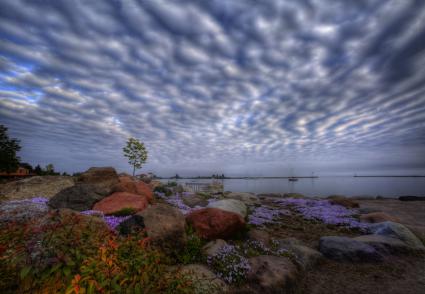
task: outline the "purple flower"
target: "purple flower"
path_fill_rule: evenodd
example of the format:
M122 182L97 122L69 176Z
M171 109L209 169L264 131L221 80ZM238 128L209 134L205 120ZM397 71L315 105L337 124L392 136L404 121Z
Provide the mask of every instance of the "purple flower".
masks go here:
M364 230L367 228L367 224L361 223L353 217L358 212L352 209L348 209L342 206L338 205L332 205L328 200L310 199L302 199L287 198L275 200L274 202L284 206L288 206L292 207L306 219L309 220L317 220L321 221L326 224L346 226L352 228L356 228Z
M288 210L282 209L278 209L261 206L260 207L256 207L253 212L249 217L248 219L248 223L251 224L260 226L266 224L276 223L276 219L280 216L282 215L286 215L290 213Z
M247 258L239 254L236 247L232 245L226 245L222 247L218 251L215 255L207 257L207 264L212 267L215 272L217 276L221 278L228 283L238 283L242 282L245 278L250 268Z

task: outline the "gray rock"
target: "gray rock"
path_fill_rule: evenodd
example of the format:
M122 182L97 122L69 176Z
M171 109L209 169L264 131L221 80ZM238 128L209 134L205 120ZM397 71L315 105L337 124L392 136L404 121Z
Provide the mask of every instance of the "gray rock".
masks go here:
M274 240L275 244L277 243L278 248L287 250L294 256L296 260L299 265L303 270L307 270L315 266L323 257L322 253L314 249L309 247L302 244L302 242L295 238L286 238L282 239Z
M142 216L148 237L151 239L151 244L162 249L168 253L176 251L185 246L187 241L186 229L186 223L184 215L176 208L167 204L157 203L136 214Z
M251 193L241 192L232 192L227 194L225 194L225 198L227 198L239 200L241 201L245 204L250 206L251 205L256 205L261 204L261 203L258 197Z
M107 196L108 195L98 194L96 188L89 184L77 184L77 185L69 187L61 191L49 200L48 205L53 208L57 209L62 208L67 208L79 211L90 210L94 204Z
M387 222L383 222L371 225L369 228L371 232L375 234L380 235L391 237L399 239L407 244L413 248L423 250L425 249L424 245L422 243L408 228L401 224L389 221L385 221Z
M388 254L404 252L408 251L412 248L402 241L398 239L381 235L370 234L372 235L364 235L357 237L353 238L353 239L367 244L372 246L382 254Z
M224 200L219 200L211 203L206 207L211 208L216 208L227 211L239 214L240 215L244 218L247 216L247 209L246 205L242 201L234 199L222 199Z
M276 256L263 255L260 256L249 258L250 270L247 275L247 280L254 285L258 289L258 293L262 292L265 293L287 293L284 291L292 288L296 279L298 273L297 268L291 261L289 258Z
M44 216L48 211L48 206L43 203L34 203L29 199L25 200L17 200L7 201L0 204L0 222L24 222L29 220L38 218Z
M74 185L74 178L69 176L33 176L35 177L26 178L21 180L15 181L0 185L0 198L4 198L12 200L22 199L43 196L41 197L51 198L59 192L64 189Z
M208 205L208 201L202 196L195 194L188 194L190 195L186 195L182 196L182 200L184 203L185 204L193 208L193 207L197 206L204 207Z
M119 183L119 179L118 175L113 167L92 167L82 174L80 176L76 182L82 184L91 185L93 190L98 194L103 196L107 196L111 194L114 186Z
M227 285L220 279L209 269L205 266L200 264L190 264L182 267L181 272L186 276L190 277L190 280L193 282L196 294L211 293L211 294L220 293L225 293L227 290Z
M207 243L204 247L203 245L202 252L207 256L212 256L216 255L221 248L226 245L227 245L227 242L221 239L217 239Z
M320 252L327 257L331 259L343 261L375 261L380 260L383 258L374 247L365 243L347 237L329 236L320 238L319 244Z

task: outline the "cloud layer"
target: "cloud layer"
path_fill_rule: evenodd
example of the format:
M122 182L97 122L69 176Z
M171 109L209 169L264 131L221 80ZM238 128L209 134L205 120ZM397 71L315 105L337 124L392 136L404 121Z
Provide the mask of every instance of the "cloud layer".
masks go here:
M2 0L0 6L0 123L6 124L14 136L21 139L24 147L21 157L33 163L53 163L60 169L69 171L80 170L93 165L113 165L121 169L128 169L120 150L129 136L140 138L147 144L150 157L147 169L164 175L179 172L184 174L226 172L233 174L282 174L289 166L305 172L326 170L353 172L357 170L425 169L425 1L354 0L350 1L317 0L273 1L189 1L131 0L112 1Z

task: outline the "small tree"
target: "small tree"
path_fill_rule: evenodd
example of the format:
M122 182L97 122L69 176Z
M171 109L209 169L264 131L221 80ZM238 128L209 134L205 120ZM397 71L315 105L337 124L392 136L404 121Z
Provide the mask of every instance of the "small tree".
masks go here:
M136 168L140 169L147 159L147 151L143 143L138 140L134 138L129 138L127 142L127 145L123 148L124 156L128 158L128 160L129 164L133 166L133 177L135 174Z
M16 154L21 148L19 144L19 140L15 139L9 139L7 132L8 129L4 126L0 124L0 170L6 172L14 172L19 166L19 162L20 158Z

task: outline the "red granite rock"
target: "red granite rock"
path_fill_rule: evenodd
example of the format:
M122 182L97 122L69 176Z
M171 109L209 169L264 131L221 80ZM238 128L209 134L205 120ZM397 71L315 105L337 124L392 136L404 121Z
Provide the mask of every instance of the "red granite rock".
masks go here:
M146 197L147 201L148 200L151 204L153 200L153 193L151 187L147 184L143 182L139 181L137 182L127 178L122 177L124 178L120 179L120 183L116 184L113 188L113 192L126 192L128 193L140 195Z
M137 211L141 211L145 209L148 205L148 201L146 197L139 195L126 192L116 192L111 195L105 198L98 202L94 205L93 210L101 211L105 214L112 214L121 210L125 208L132 208Z
M199 236L205 239L225 239L231 237L236 233L243 229L245 225L245 221L239 214L222 210L215 208L203 208L205 209L196 210L187 215L186 218L187 223L191 225Z

